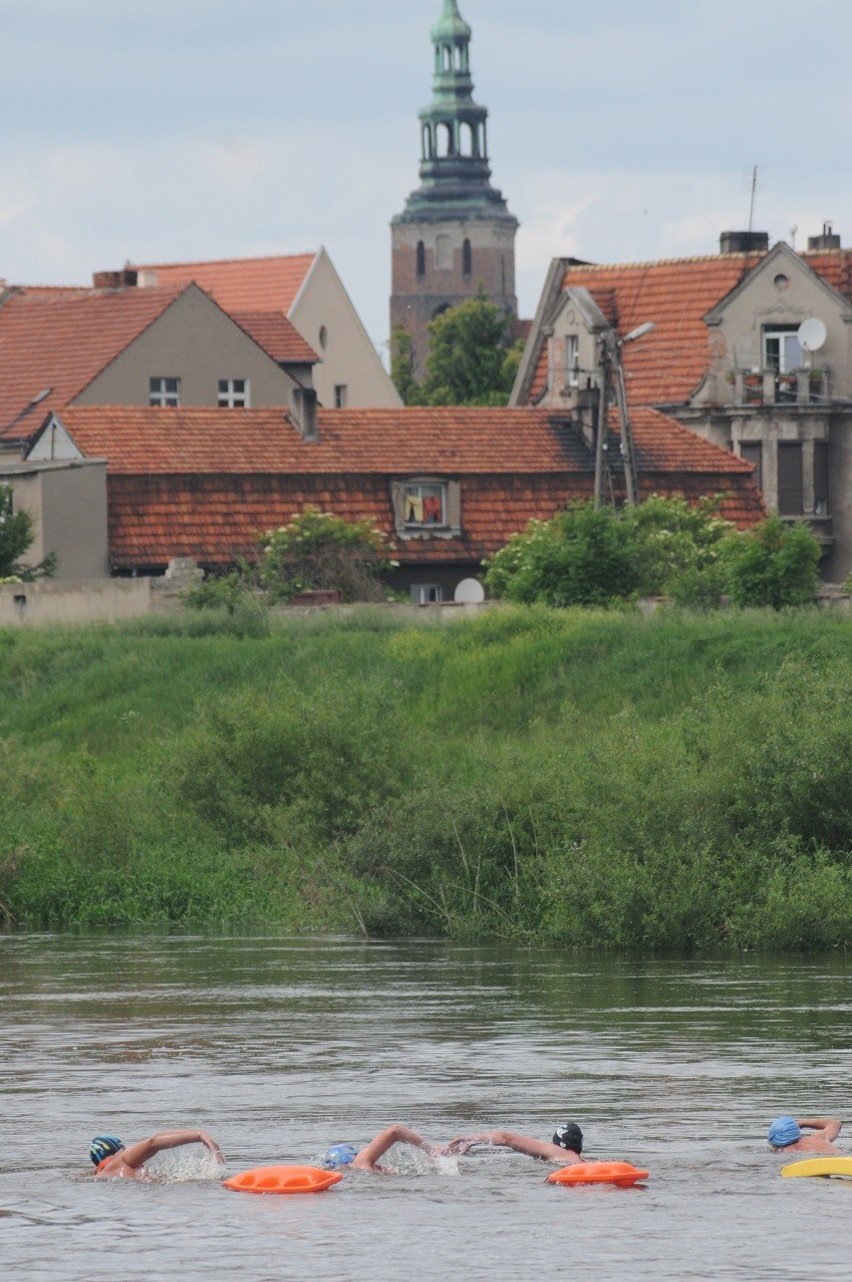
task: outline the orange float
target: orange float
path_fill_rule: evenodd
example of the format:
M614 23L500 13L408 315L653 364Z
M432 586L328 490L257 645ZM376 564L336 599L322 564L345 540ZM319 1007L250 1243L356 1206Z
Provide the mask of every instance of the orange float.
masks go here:
M549 1183L567 1185L582 1185L598 1183L611 1184L626 1188L631 1187L641 1180L646 1179L649 1175L648 1171L638 1169L626 1162L612 1162L598 1161L572 1164L553 1172L546 1177Z
M325 1190L342 1179L341 1172L306 1166L284 1165L271 1165L247 1170L223 1181L224 1187L233 1190L261 1194L284 1194L318 1192Z

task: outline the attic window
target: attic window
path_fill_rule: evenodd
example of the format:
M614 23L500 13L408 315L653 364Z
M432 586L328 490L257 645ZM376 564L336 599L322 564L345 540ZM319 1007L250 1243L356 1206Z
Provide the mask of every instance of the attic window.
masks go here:
M576 387L579 383L579 337L575 334L570 334L565 337L565 362L566 382L567 386Z
M460 483L431 477L419 477L391 482L391 492L397 533L403 537L427 537L431 534L446 538L460 533Z
M404 495L404 520L406 526L442 526L446 524L445 516L446 502L446 486L443 482L435 484L406 484Z
M161 376L149 378L149 405L159 407L179 407L179 399L180 379L176 377L165 377Z
M249 384L247 379L218 379L218 407L230 409L249 407Z

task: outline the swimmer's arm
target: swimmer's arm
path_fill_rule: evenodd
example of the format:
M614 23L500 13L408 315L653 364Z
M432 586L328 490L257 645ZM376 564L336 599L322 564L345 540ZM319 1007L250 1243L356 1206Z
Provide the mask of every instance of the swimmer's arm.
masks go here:
M399 1124L394 1124L379 1133L372 1141L359 1151L351 1165L355 1168L369 1170L374 1169L379 1158L395 1143L402 1142L422 1149L435 1156L440 1151L411 1129Z
M121 1150L121 1157L124 1163L136 1171L158 1152L192 1143L201 1143L212 1153L219 1163L224 1164L224 1157L216 1141L204 1131L176 1131L157 1134L147 1139L132 1144Z
M475 1136L457 1137L451 1141L445 1150L447 1154L460 1155L466 1153L475 1144L486 1144L510 1148L525 1155L552 1161L557 1161L564 1165L576 1163L584 1160L571 1150L567 1150L548 1142L539 1140L503 1129L498 1129Z
M842 1127L842 1123L838 1120L830 1117L825 1118L802 1118L796 1119L798 1124L802 1129L821 1130L825 1132L825 1138L829 1143L837 1138Z

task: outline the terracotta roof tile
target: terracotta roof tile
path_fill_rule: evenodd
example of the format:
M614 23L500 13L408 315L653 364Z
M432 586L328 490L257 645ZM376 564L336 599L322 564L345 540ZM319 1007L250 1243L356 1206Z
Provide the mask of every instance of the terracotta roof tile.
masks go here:
M608 319L623 336L644 322L653 321L656 329L622 349L628 400L631 406L684 403L705 374L709 363L709 332L702 318L758 264L764 253L739 253L628 264L569 264L563 276L563 287L580 286L589 290ZM803 261L848 299L852 299L852 250L836 250L801 254ZM533 405L543 392L547 382L547 352L545 343L538 352L528 400Z
M320 359L317 354L282 312L232 312L232 319L260 346L279 363L317 363Z
M253 551L259 533L284 523L310 502L350 519L370 519L395 538L390 483L395 478L428 475L461 480L463 536L397 539L396 554L401 563L474 563L496 550L532 518L547 519L573 499L591 497L594 461L575 427L545 410L431 408L319 410L319 442L303 441L281 410L162 409L76 406L58 416L85 455L108 459L108 500L111 556L118 567L160 566L177 555L194 556L205 564L224 564ZM642 492L679 493L691 498L727 492L723 514L747 526L764 515L750 465L705 441L653 410L638 410L633 423Z
M0 437L24 436L43 419L45 410L60 407L79 394L92 379L150 325L174 300L184 287L172 286L148 291L44 290L27 290L9 297L0 307Z
M213 296L226 311L281 311L288 314L309 270L316 258L316 252L295 255L184 263L131 265L140 274L139 285L147 288L149 284L187 284L193 281Z

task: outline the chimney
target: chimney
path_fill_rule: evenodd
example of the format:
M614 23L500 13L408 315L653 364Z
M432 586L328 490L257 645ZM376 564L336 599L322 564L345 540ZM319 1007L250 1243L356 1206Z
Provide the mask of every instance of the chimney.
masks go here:
M312 388L307 388L297 385L292 389L291 396L290 418L293 425L305 441L315 442L319 440L317 425L317 392Z
M768 251L769 245L769 236L767 232L747 231L723 231L720 236L720 254L747 253L759 253Z
M821 235L814 236L808 238L808 252L815 252L838 249L841 249L841 238L839 234L833 233L831 222L824 222Z
M117 271L104 271L93 273L93 289L118 289L137 286L137 272L133 269L125 268Z

